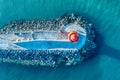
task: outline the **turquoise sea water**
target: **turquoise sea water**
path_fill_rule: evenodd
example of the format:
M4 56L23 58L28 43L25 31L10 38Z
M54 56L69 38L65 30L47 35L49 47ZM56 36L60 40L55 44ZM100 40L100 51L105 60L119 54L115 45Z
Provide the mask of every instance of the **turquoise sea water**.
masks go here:
M80 15L84 16L94 23L94 25L98 33L97 37L97 41L98 47L96 55L91 58L84 63L76 66L67 67L62 65L58 67L55 69L44 67L36 66L38 67L30 66L25 66L13 64L5 63L0 63L0 80L119 80L120 78L120 28L120 24L119 26L120 20L120 0L0 0L0 26L1 28L4 24L8 23L13 20L24 19L46 19L48 20L52 18L56 18L65 14L76 13L80 14Z

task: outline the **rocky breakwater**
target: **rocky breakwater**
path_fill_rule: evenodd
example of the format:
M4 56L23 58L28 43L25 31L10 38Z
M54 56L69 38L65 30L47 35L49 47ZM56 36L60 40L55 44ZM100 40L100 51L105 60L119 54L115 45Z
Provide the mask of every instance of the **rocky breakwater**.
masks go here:
M33 31L31 32L38 31L46 30L49 31L58 31L60 30L62 25L66 26L67 25L72 23L73 24L79 24L86 32L86 36L87 38L85 43L83 47L79 49L59 49L41 50L7 50L0 49L0 61L5 62L9 62L28 65L35 65L50 66L54 67L58 65L59 64L72 65L76 65L74 64L82 62L84 61L90 56L95 53L96 46L95 42L95 38L96 34L95 35L95 30L94 26L85 19L83 17L79 16L74 16L73 14L71 15L67 15L57 18L58 19L48 21L44 20L45 21L37 20L31 20L33 21L25 20L15 21L8 24L2 29L0 30L0 34L8 34L16 32L22 33L20 32ZM64 45L63 43L62 45Z

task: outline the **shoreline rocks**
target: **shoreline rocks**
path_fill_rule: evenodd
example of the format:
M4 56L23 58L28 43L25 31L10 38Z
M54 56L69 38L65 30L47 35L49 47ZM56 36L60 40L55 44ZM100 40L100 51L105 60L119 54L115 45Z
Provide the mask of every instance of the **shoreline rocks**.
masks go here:
M55 20L47 21L44 20L44 21L35 20L31 21L15 21L11 23L10 23L4 27L4 28L0 30L0 34L7 34L16 32L33 31L43 30L52 31L58 31L60 30L62 25L66 25L72 23L81 25L85 30L87 34L87 39L85 44L81 49L75 50L0 50L0 60L3 62L9 62L22 64L27 65L36 65L49 66L54 67L61 63L64 63L66 65L74 65L78 63L82 62L88 58L91 55L95 53L96 46L95 42L95 38L96 34L95 35L95 30L94 26L90 23L86 22L88 21L81 18L83 17L79 16L75 16L72 14L73 15L64 16L59 18Z

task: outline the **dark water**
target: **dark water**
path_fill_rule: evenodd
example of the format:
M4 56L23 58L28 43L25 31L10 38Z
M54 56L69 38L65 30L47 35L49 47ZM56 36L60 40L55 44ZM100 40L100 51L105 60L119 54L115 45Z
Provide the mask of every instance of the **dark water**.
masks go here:
M97 38L98 49L97 50L96 55L87 60L85 63L77 65L77 66L66 67L61 65L55 69L45 67L35 66L25 66L13 64L4 63L0 63L0 80L119 80L120 78L120 35L120 7L120 0L0 0L0 27L1 27L5 24L13 20L24 19L46 19L48 20L52 18L56 18L63 15L64 14L76 13L86 17L88 19L94 23L94 25L98 33Z

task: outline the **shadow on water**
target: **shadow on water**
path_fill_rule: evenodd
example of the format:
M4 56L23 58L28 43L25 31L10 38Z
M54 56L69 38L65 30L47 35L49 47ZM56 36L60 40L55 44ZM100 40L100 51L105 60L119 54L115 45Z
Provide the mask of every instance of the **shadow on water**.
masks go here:
M97 41L97 50L96 54L92 56L84 63L78 64L80 65L72 66L66 66L60 65L56 68L54 68L56 69L47 67L33 66L26 66L14 64L6 63L0 63L0 80L81 80L79 79L84 80L95 80L93 79L97 80L101 80L102 75L103 77L103 72L104 72L102 68L100 66L100 55L104 55L120 60L120 51L110 47L106 45L105 46L104 39L100 34L97 34L96 43Z
M105 55L118 60L120 61L120 50L118 50L109 46L105 44L104 39L100 34L97 34L98 38L97 36L97 46L98 44L97 50L99 55Z
M87 79L92 80L101 80L101 76L102 77L104 72L102 68L100 66L100 56L103 55L108 56L114 58L118 60L120 60L120 50L117 50L113 48L106 45L104 41L104 39L98 32L97 35L96 41L97 45L97 49L96 54L92 55L85 63L82 63L78 65L74 66L66 66L60 65L56 68L55 69L47 67L33 66L26 66L14 64L6 63L0 63L0 80L89 80Z
M0 80L81 80L79 79L84 80L95 80L93 79L97 80L101 80L102 75L103 77L103 72L104 72L102 68L100 66L100 55L104 55L120 60L120 51L110 47L106 45L105 46L104 39L100 34L97 34L97 39L96 37L97 45L97 50L96 54L92 56L84 63L78 64L80 65L72 66L66 66L60 65L56 68L54 68L56 69L47 67L33 66L26 66L14 64L6 63L0 63Z

